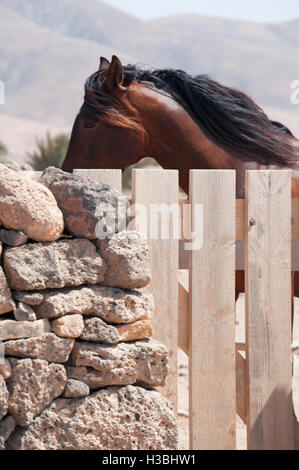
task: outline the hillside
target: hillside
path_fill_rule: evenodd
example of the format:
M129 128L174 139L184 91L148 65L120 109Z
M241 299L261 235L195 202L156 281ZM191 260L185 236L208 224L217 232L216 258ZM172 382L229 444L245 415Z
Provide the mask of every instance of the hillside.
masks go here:
M114 48L92 41L70 37L42 27L22 18L9 10L0 8L0 76L6 85L6 104L1 111L14 116L31 119L38 119L58 123L70 123L75 115L82 100L83 84L88 75L94 71L98 63L98 59L101 54L109 56L113 53ZM124 61L129 60L123 54Z
M114 53L118 54L124 63L139 63L155 66L180 68L194 74L207 73L222 83L235 86L247 92L275 118L280 118L299 135L299 124L296 117L299 109L290 103L290 82L299 78L299 20L278 24L265 24L206 17L184 15L145 22L96 0L0 0L0 79L6 83L6 105L0 107L0 114L12 117L15 122L24 123L20 128L28 130L25 146L34 141L35 132L46 127L57 129L69 128L82 101L83 85L88 75L97 69L100 55L110 56ZM10 128L5 127L6 119L1 119L0 137L10 147L15 144L7 136L12 134ZM24 132L15 127L15 135L21 139ZM30 127L25 121L39 124Z
M142 23L142 21L127 14L104 3L97 0L23 0L1 0L0 5L16 13L23 18L43 27L62 34L72 37L94 41L98 42L103 45L112 46L114 42L114 38L119 35L120 31L123 34L133 30L137 32Z

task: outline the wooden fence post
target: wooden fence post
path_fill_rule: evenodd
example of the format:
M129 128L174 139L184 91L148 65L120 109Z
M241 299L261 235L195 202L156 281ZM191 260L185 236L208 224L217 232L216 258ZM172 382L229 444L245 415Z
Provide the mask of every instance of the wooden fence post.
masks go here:
M190 308L189 345L190 419L190 448L202 450L236 449L236 392L235 369L235 200L236 196L235 183L235 171L201 170L191 170L190 175L190 202L192 206L192 225L194 229L198 206L201 205L203 210L203 219L201 225L203 232L203 245L190 251Z
M266 450L293 449L292 365L291 360L291 195L291 171L247 171L246 178L246 215L245 222L247 226L245 241L246 301L246 351L248 415L247 423L248 449Z
M168 226L170 230L170 238L162 239L160 231L158 239L154 239L149 235L154 224L160 227L160 223L153 220L147 224L147 233L151 256L152 270L152 281L149 289L153 292L155 299L155 313L153 318L154 332L154 338L167 346L169 354L169 374L167 378L165 387L160 388L160 392L171 401L176 412L177 409L177 357L178 333L178 239L172 239L172 228L178 232L180 221L179 216L172 218L171 211ZM132 171L132 203L142 205L147 211L147 222L149 222L149 214L153 215L157 211L151 212L153 205L164 205L166 212L171 206L179 208L179 196L178 171L174 170L144 169L138 169ZM140 230L138 216L134 226Z

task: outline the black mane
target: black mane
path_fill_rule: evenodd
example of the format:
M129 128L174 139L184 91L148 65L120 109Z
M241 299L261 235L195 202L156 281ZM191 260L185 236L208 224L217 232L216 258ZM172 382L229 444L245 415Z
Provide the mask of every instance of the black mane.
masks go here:
M260 107L248 96L237 89L226 87L216 82L206 75L192 76L183 71L168 69L144 70L133 65L129 65L124 68L125 75L124 86L128 86L134 81L145 85L150 84L162 93L166 93L183 106L204 132L218 145L233 155L246 160L255 161L265 165L270 164L289 167L295 167L299 158L299 152L294 143L294 137L287 127L275 121L271 121Z

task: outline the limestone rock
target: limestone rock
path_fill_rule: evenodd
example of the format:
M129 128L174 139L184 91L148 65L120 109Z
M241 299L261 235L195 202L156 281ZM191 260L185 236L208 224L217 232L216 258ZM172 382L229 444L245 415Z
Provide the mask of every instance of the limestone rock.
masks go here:
M154 332L152 324L150 319L145 319L143 320L139 320L135 322L125 325L120 325L116 327L121 341L134 341L138 340L152 337Z
M175 415L168 401L157 392L133 386L109 388L99 391L88 397L79 399L57 399L35 419L33 423L26 429L16 429L7 442L7 448L11 450L147 450L168 450L177 448L177 431Z
M117 191L111 189L110 185L102 184L95 184L90 180L78 175L67 173L53 167L45 169L39 181L46 185L54 195L59 207L63 213L66 227L74 236L92 239L96 239L96 228L101 227L111 233L124 229L126 225L126 210L128 202L127 198Z
M72 379L68 379L65 390L63 396L66 398L78 398L88 396L90 392L89 387L84 383L80 381Z
M57 240L60 236L64 228L63 217L52 194L46 187L30 178L25 172L15 171L0 164L0 220L6 229L11 229L24 232L30 238L36 241L44 242Z
M140 238L140 233L131 231L133 232L123 232L116 234L110 239L98 240L97 245L107 264L107 270L103 284L109 286L115 286L127 289L132 289L144 287L149 283L151 278L149 250L147 242Z
M1 363L0 361L0 375L2 375L5 380L6 380L11 377L12 372L10 362L6 359L4 359L4 363Z
M142 383L152 387L164 385L168 370L167 365L168 360L166 347L160 343L154 340L143 340L135 343L120 343L116 345L107 345L85 342L79 343L75 343L71 356L71 363L75 366L83 366L85 369L81 368L68 368L67 374L69 378L80 380L87 384L91 389L113 385L124 385L137 383ZM89 380L88 373L93 381ZM85 368L90 368L95 370L86 369Z
M28 240L28 238L23 232L19 231L0 229L0 240L5 244L10 246L15 247L25 244Z
M0 315L3 314L7 313L11 311L15 308L15 304L12 298L10 289L9 287L4 273L2 267L0 267Z
M57 291L50 291L44 292L44 298L42 303L35 308L37 315L44 318L56 318L70 314L80 314L97 316L111 323L128 323L133 322L139 319L152 316L154 308L154 303L152 294L138 291L128 291L116 288L94 286L92 287L81 287L74 289L64 289Z
M21 302L20 302L14 310L14 316L17 321L34 321L37 319L34 310L28 305Z
M91 390L95 390L106 387L110 380L109 379L109 373L104 375L103 373L91 368L83 366L79 367L75 366L66 365L66 370L67 376L69 380L71 379L80 381L86 384ZM122 385L122 381L120 379L118 385ZM132 378L132 382L134 381Z
M27 357L35 359L42 359L49 362L64 363L68 360L74 344L74 340L67 338L60 338L53 333L46 333L40 336L32 338L5 342L5 355L10 356L21 357L25 358Z
M0 450L5 450L5 443L10 436L14 430L16 426L16 422L12 416L7 416L7 417L3 419L0 423Z
M93 318L88 318L84 320L84 329L80 337L81 340L95 342L107 344L116 344L120 342L120 337L116 327L105 322L101 318L95 317L91 317Z
M0 373L0 420L6 415L8 407L8 400L9 394L6 385L6 383L2 375Z
M83 332L79 338L83 340L108 344L116 344L122 341L133 341L148 338L153 335L153 328L150 319L138 320L135 322L129 324L119 325L116 326L108 324L101 319L96 317L85 319L84 323L85 325Z
M40 305L43 299L43 294L38 292L34 292L32 293L30 292L14 291L12 295L15 300L29 305L32 306Z
M58 336L66 338L79 338L84 329L84 323L82 315L74 314L72 315L65 316L57 319L52 322L52 329Z
M15 361L12 377L7 382L9 392L8 409L9 413L12 414L16 421L21 426L27 426L33 422L35 417L41 413L51 402L63 392L67 381L65 369L63 365L57 364L50 364L43 360L24 359Z
M17 290L39 290L49 288L60 288L66 286L78 286L82 284L95 284L99 283L103 280L106 267L101 255L97 252L95 247L90 241L82 239L64 240L52 243L40 244L28 244L21 247L7 249L4 253L4 268L10 287Z
M4 341L9 340L25 338L39 336L47 332L51 331L51 327L50 322L46 319L43 319L35 321L24 321L4 320L0 320L0 341Z

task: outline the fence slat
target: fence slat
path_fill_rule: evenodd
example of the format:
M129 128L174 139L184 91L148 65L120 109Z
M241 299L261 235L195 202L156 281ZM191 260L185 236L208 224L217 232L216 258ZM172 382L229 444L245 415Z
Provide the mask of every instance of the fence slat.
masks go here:
M154 293L156 309L153 320L154 330L154 338L167 346L169 353L169 374L166 382L166 386L160 389L161 393L171 400L175 410L177 409L177 356L178 334L178 240L170 239L149 239L152 264L152 281L149 289ZM178 171L174 170L161 170L139 169L132 172L132 198L134 204L138 203L144 205L149 211L151 204L165 204L169 205L176 204L179 208L179 198ZM135 223L136 228L139 229L139 222L138 217ZM153 224L148 224L147 236ZM179 216L175 222L179 228Z
M235 196L235 171L199 170L191 170L190 175L190 200L192 204L192 222L194 227L196 205L201 204L203 208L203 245L201 249L191 251L190 279L190 337L189 341L190 423L190 449L236 449L236 393L235 370Z
M291 362L291 171L247 171L246 178L246 223L248 228L245 232L246 304L246 339L247 347L246 354L248 411L247 424L248 448L260 450L265 449L293 449L292 369Z
M73 172L74 173L82 176L89 177L96 183L101 183L110 184L112 188L117 190L121 192L122 190L122 170L118 169L74 169Z

